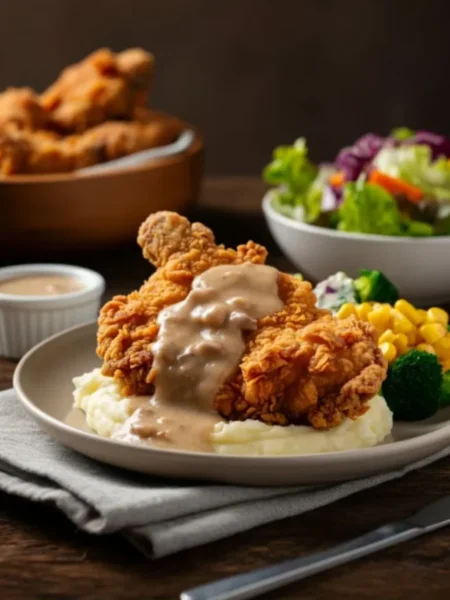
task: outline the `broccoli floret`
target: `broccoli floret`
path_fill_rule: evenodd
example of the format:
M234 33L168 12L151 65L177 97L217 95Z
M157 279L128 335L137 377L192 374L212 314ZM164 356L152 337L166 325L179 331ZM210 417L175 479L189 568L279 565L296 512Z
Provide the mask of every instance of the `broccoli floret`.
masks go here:
M397 289L380 271L364 269L360 271L360 277L354 280L354 287L358 302L374 301L375 302L385 302L393 305L399 298L399 294Z
M444 373L442 377L441 389L440 402L440 407L442 408L450 405L450 370Z
M441 367L436 356L427 352L413 349L406 354L398 358L389 368L387 378L383 385L382 390L385 399L395 419L407 421L421 420L430 417L438 410L440 401L442 377Z

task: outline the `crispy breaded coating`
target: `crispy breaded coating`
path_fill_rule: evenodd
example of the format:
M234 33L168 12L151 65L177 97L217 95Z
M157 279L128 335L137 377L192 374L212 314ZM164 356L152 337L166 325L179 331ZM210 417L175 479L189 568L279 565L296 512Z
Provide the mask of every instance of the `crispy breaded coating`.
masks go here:
M159 116L152 119L148 116L146 122L107 122L92 128L79 136L79 143L81 148L89 152L95 152L98 162L105 162L144 150L169 144L177 139L183 129L183 125L178 119L167 116Z
M30 88L8 88L2 93L0 93L0 129L6 126L15 126L20 129L26 129L32 131L40 129L45 129L48 125L48 116L46 112L40 104L39 96Z
M21 174L42 174L67 172L96 164L96 154L91 150L81 147L76 139L67 138L63 139L54 133L45 131L30 132L25 130L18 130L14 128L7 127L0 131L0 176L7 176Z
M153 120L149 118L147 123L133 122L108 122L93 128L82 134L63 137L53 132L19 130L10 126L0 129L0 175L61 173L72 171L125 156L143 150L172 143L182 131L182 125L176 118L157 116Z
M225 264L239 264L245 262L264 263L267 254L266 249L251 242L235 250L216 245L212 231L200 223L191 223L185 218L172 212L160 212L152 215L141 225L138 241L143 250L143 254L159 268L138 290L126 296L116 296L100 310L97 353L104 359L103 373L118 378L127 394L146 394L153 390L151 371L153 360L151 345L155 340L158 332L156 320L160 310L185 298L188 294L195 276L213 266Z
M141 49L131 49L116 54L107 49L100 49L90 55L82 61L63 70L58 80L47 89L41 96L42 105L56 128L65 133L80 133L89 128L109 120L131 119L135 110L140 107L145 107L147 102L154 62L153 56Z
M339 425L345 417L355 418L367 411L367 401L377 393L386 374L386 364L377 345L377 334L371 326L355 319L337 320L326 310L318 309L311 284L286 274L279 273L279 293L284 305L283 310L260 319L256 331L244 334L246 349L236 372L218 391L214 404L219 413L229 419L241 420L249 418L285 425L292 423L308 423L320 430ZM118 296L105 305L100 313L97 352L104 359L103 374L116 377L126 394L152 394L155 374L152 369L153 357L151 347L158 334L157 316L162 309L184 299L189 292L195 276L218 264L265 263L267 251L251 241L235 250L216 245L212 231L200 223L192 223L175 213L161 212L150 216L141 226L138 237L144 256L156 266L157 270L141 288L127 296Z
M355 319L337 320L330 316L323 316L305 326L305 321L312 316L311 308L305 305L305 289L298 288L282 297L286 304L285 310L276 315L276 326L270 316L262 319L258 324L258 331L249 337L246 354L242 358L240 370L234 378L223 386L215 400L216 409L228 419L239 420L251 418L274 424L309 423L319 430L337 426L347 417L354 419L366 412L368 400L378 392L386 373L386 364L377 344L377 334L369 324Z
M131 48L116 54L116 58L119 71L126 79L130 87L133 91L133 98L132 113L137 110L144 109L148 105L151 81L155 61L153 55L140 48Z

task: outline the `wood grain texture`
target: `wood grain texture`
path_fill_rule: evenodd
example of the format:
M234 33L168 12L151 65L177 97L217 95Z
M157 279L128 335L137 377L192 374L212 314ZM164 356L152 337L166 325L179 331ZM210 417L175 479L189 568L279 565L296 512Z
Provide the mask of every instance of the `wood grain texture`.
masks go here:
M310 513L267 525L206 546L193 549L153 562L148 561L119 535L97 537L85 534L50 506L29 503L16 497L0 494L0 598L10 600L34 599L38 600L115 599L175 600L184 589L282 560L324 549L377 527L386 522L404 519L424 504L450 492L450 459L446 459L402 479L356 495ZM450 593L450 527L425 537L398 546L265 596L269 600L322 600L328 598L335 600L402 600L406 598L437 600L448 598ZM220 240L232 244L247 238L250 232L257 241L267 241L268 233L259 214L260 184L254 181L239 180L210 180L205 184L204 200L192 215L214 227ZM98 255L71 257L71 261L97 269L108 279L108 295L135 287L151 271L136 247ZM0 358L0 390L10 387L15 363ZM288 262L275 254L271 261L281 268L289 269ZM234 203L239 214L229 215Z
M0 391L11 387L12 382L12 378L15 367L15 361L9 360L0 357Z

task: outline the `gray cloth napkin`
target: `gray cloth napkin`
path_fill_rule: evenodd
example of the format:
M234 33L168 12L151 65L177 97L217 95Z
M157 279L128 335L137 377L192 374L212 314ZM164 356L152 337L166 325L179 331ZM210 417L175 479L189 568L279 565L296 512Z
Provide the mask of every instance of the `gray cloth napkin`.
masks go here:
M232 535L268 522L303 513L357 492L400 477L409 472L431 463L450 454L450 447L428 458L397 471L336 485L281 488L260 488L168 480L131 473L104 465L84 457L64 447L46 435L21 407L12 389L0 394L0 490L35 501L51 503L61 510L80 528L88 532L98 534L120 531L149 556L156 558Z

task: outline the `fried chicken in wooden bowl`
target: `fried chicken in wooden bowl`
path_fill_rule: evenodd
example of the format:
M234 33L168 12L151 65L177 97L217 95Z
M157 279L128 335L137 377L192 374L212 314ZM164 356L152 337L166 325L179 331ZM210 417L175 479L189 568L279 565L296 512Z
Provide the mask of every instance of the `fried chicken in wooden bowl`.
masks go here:
M79 63L66 68L55 83L40 95L29 88L9 88L0 95L0 186L3 229L0 248L10 251L26 251L37 248L54 251L103 247L125 242L134 237L136 228L149 212L164 209L181 210L195 200L202 173L203 140L195 128L178 118L147 108L154 65L153 56L141 49L131 49L117 53L101 48Z

